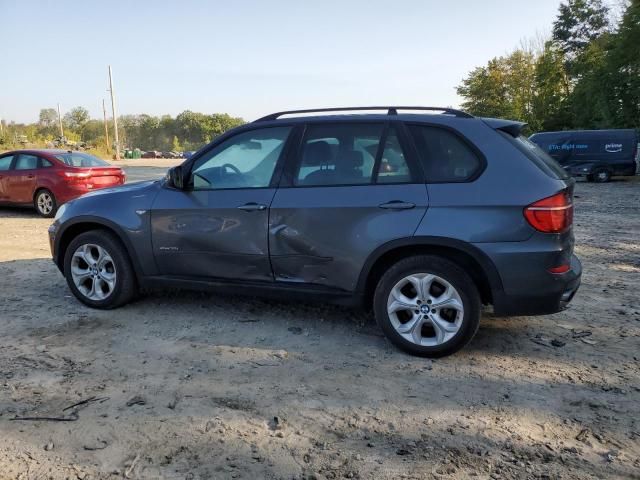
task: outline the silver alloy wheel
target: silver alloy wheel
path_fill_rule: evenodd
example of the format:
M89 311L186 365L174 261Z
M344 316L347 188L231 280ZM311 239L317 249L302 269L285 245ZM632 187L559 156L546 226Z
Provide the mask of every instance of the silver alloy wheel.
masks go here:
M396 331L405 339L420 346L437 346L446 343L460 330L464 316L464 309L462 300L457 290L448 282L442 278L428 273L416 273L403 278L392 288L388 298L387 311L391 322Z
M38 194L37 199L37 207L40 212L44 215L50 214L53 209L53 199L51 195L47 192L43 191Z
M101 246L94 244L85 244L77 248L72 257L71 262L71 273L74 284L79 291L88 299L96 301L104 300L113 293L116 283L116 269L114 261L108 252Z
M597 175L600 180L606 180L608 177L608 172L604 171L602 171L597 174Z

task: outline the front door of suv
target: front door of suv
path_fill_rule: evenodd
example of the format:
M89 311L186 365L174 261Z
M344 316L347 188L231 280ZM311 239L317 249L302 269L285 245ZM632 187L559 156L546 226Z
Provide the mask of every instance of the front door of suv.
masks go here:
M419 168L406 153L403 127L397 122L379 122L357 123L349 122L307 124L297 155L292 156L271 206L269 222L269 244L272 265L276 281L315 284L351 291L355 289L360 271L369 255L378 247L392 240L412 236L426 211L428 203L427 191Z
M269 127L240 132L223 141L194 160L192 164L189 184L185 191L164 187L155 199L151 214L153 251L160 274L194 278L217 278L251 280L273 280L268 253L268 210L274 196L279 162L291 130L289 126Z

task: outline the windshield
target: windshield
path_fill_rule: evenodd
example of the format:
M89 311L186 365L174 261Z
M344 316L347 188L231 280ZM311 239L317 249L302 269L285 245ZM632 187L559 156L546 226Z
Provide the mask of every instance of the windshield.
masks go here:
M74 167L98 167L109 166L111 165L107 162L94 156L85 153L79 152L69 152L63 153L55 154L55 157L65 163L66 165Z

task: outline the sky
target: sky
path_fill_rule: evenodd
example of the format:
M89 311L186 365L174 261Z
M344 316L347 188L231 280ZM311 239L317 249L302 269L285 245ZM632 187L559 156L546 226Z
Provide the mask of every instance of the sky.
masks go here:
M73 1L67 0L0 0L0 118L7 121L36 122L41 108L60 106L63 114L77 105L87 108L93 118L102 118L102 98L110 110L107 65L112 65L118 115L143 113L174 116L186 109L206 113L225 112L249 121L274 111L296 108L395 104L402 105L459 106L461 100L454 89L471 69L518 46L522 40L550 33L560 0L211 0L148 1L144 0Z

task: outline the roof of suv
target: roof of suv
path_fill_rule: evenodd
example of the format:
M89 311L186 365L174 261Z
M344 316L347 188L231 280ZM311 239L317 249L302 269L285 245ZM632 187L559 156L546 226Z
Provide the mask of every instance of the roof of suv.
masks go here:
M292 110L273 113L258 119L255 122L276 120L285 115L292 115L342 112L373 111L386 111L385 117L390 116L398 116L398 110L422 111L431 112L438 111L445 114L463 118L473 118L473 116L463 111L447 107L404 106L361 106L359 107L340 107L313 109ZM359 116L373 116L378 117L382 114L368 115L364 115L360 114ZM314 119L319 117L315 114Z
M293 123L318 122L343 122L363 120L373 120L384 121L392 119L397 119L405 121L436 123L445 126L454 126L460 121L478 121L482 122L495 130L500 130L514 136L520 135L523 129L528 124L519 121L493 118L476 117L466 112L448 107L396 106L374 106L372 107L346 107L294 110L278 112L262 117L246 125L254 125L258 123L277 124L281 122ZM386 113L370 113L371 111L386 111ZM401 110L410 111L411 113L398 112Z

